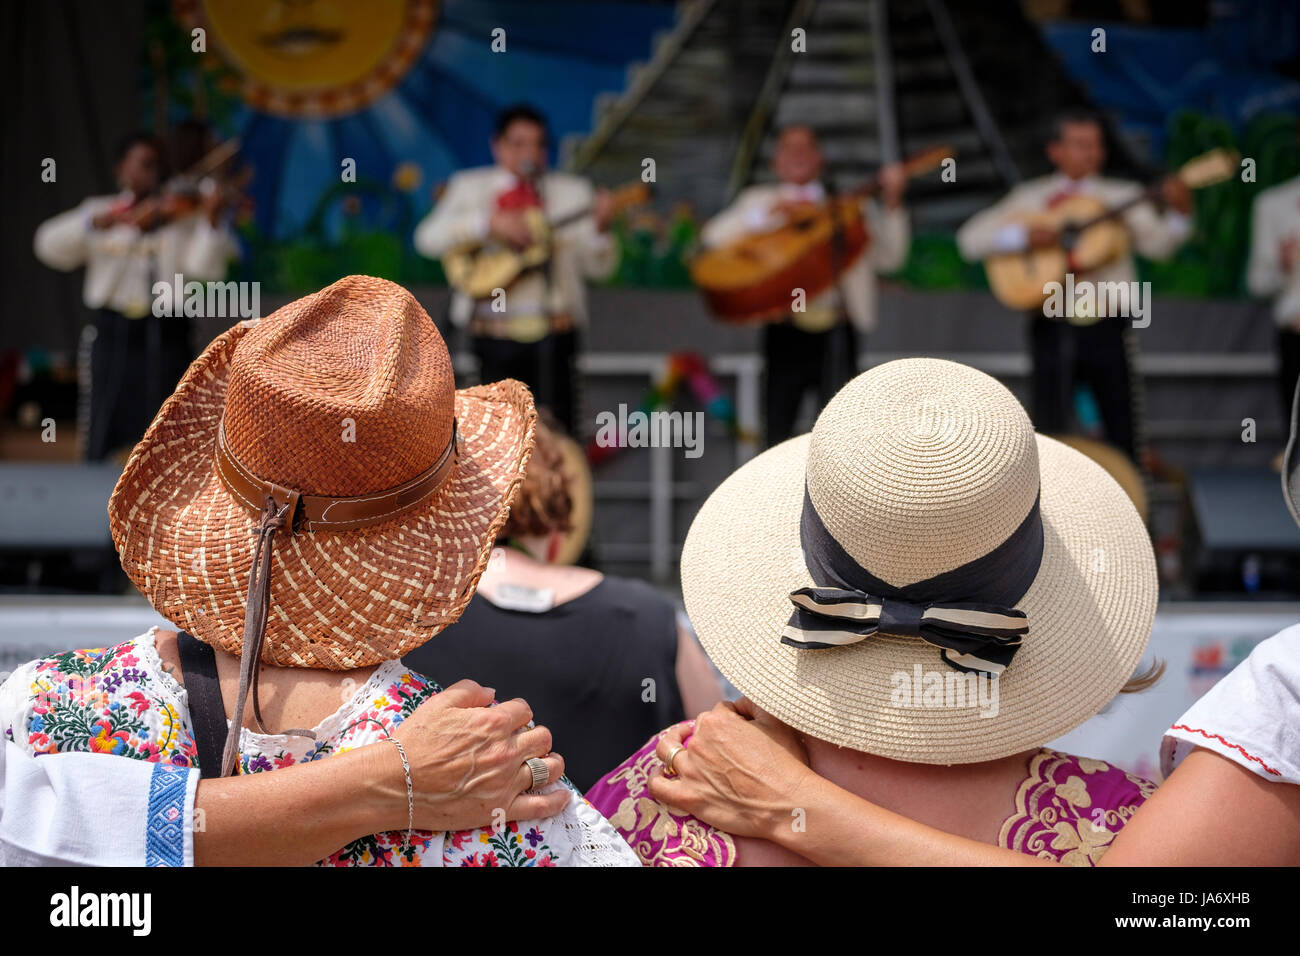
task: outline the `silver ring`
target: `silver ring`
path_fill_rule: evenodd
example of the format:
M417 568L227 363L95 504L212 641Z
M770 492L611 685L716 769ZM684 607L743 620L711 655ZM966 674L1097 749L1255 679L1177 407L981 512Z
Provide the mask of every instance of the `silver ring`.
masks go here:
M549 769L543 759L536 757L530 757L525 762L525 766L527 766L531 773L531 782L528 790L534 790L546 783L549 778Z

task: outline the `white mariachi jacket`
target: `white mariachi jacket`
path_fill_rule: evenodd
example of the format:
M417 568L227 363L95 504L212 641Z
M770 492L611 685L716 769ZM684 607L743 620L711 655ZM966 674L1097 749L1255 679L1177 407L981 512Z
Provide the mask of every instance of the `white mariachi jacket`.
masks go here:
M910 224L905 209L885 210L877 203L865 200L861 206L872 238L866 254L849 268L836 286L808 304L810 309L820 305L842 305L856 329L866 334L876 327L876 273L897 270L906 262L910 244ZM791 184L769 183L754 185L744 189L730 205L707 222L700 233L704 246L717 247L745 236L779 228L782 218L771 213L773 205L785 198L817 202L825 198L825 191L819 182L802 188Z
M535 296L539 301L532 304L551 313L568 313L579 326L587 321L586 280L607 278L618 267L619 249L612 235L598 231L589 215L556 231L548 281L525 275L509 290L513 312L518 302ZM439 258L458 245L483 240L488 236L488 224L498 196L516 186L519 180L506 169L494 166L466 170L453 175L436 207L419 224L414 235L415 249L428 258ZM561 218L591 205L595 190L587 180L566 173L547 172L540 178L539 187L547 219ZM450 318L459 326L467 325L475 305L466 295L454 293Z
M1258 297L1274 297L1273 316L1278 325L1300 332L1300 176L1261 192L1255 199L1252 210L1252 237L1247 277L1249 292ZM1282 268L1282 245L1289 242L1293 247L1289 269Z
M958 230L956 240L962 257L968 261L981 261L994 255L1024 249L1027 239L1027 228L1022 224L1014 224L1007 221L1018 215L1046 212L1051 197L1068 190L1096 198L1108 207L1116 206L1130 199L1143 189L1137 183L1091 176L1076 182L1059 173L1030 180L1017 185L999 202L975 215ZM1192 223L1189 217L1172 210L1159 213L1151 202L1142 202L1125 212L1121 218L1129 232L1133 249L1147 259L1168 260L1191 234ZM1095 282L1131 282L1137 279L1136 267L1131 254L1087 274L1086 278Z

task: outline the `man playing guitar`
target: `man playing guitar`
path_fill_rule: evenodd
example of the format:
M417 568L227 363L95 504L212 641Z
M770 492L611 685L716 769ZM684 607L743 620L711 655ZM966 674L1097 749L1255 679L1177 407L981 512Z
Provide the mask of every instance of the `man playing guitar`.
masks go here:
M1076 384L1086 382L1095 396L1107 440L1138 460L1137 441L1133 409L1135 388L1129 356L1131 331L1126 317L1110 315L1083 325L1045 316L1042 309L1030 312L1031 391L1034 422L1039 431L1058 434L1068 429ZM1124 203L1141 190L1139 184L1100 177L1107 156L1101 120L1092 112L1077 110L1057 117L1045 152L1057 172L1019 184L1000 202L969 219L955 237L963 258L978 262L996 254L1056 246L1062 238L1056 229L1013 221L1020 215L1047 210L1072 197L1087 194L1112 207ZM1161 185L1164 211L1153 209L1150 203L1139 203L1123 213L1122 221L1137 252L1150 259L1168 260L1191 233L1191 195L1185 183L1171 177ZM1075 275L1076 281L1129 283L1137 278L1132 255L1126 252L1099 269Z
M766 370L765 417L768 444L777 444L793 435L800 404L807 390L816 390L820 407L857 372L858 333L867 334L875 327L875 272L899 269L907 258L911 229L901 202L906 180L900 166L889 166L880 172L882 209L874 202L862 204L871 235L869 250L842 274L838 283L778 321L766 323L763 329L763 348ZM743 190L732 204L704 225L700 236L705 247L721 246L745 235L765 232L781 226L789 216L828 198L828 190L821 180L823 158L815 132L808 126L796 125L782 129L772 163L778 182L755 185Z
M454 292L451 316L457 327L468 328L484 382L515 377L531 387L539 405L548 407L570 434L576 426L575 367L578 329L586 323L586 280L608 277L618 265L619 250L608 230L613 211L609 195L576 176L545 170L548 133L545 117L529 106L521 105L504 110L498 117L491 145L495 165L465 170L453 176L436 208L419 224L413 240L418 252L437 259L461 245L487 239L521 250L536 240L525 213L540 208L552 219L591 206L591 214L554 231L551 256L541 266L527 271L494 295L476 300L462 293Z
M1260 192L1254 201L1252 213L1252 237L1247 277L1249 290L1255 296L1273 298L1272 312L1278 329L1277 337L1280 366L1278 382L1282 400L1284 422L1290 419L1297 382L1300 378L1300 176Z

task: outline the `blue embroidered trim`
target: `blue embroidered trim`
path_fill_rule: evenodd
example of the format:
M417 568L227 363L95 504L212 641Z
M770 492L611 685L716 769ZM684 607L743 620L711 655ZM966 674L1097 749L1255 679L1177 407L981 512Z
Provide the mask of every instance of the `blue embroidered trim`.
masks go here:
M184 850L186 829L184 815L189 769L168 764L156 763L150 779L150 791L146 823L146 866L184 866Z

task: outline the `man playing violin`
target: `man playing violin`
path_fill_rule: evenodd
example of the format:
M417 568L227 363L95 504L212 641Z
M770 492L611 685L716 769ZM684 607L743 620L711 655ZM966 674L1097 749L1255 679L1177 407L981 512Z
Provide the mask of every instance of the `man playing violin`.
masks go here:
M619 249L608 229L614 214L610 194L573 175L546 170L548 131L545 118L531 106L517 105L500 113L490 146L495 165L461 171L452 177L438 204L418 226L414 236L415 249L429 258L440 258L455 247L488 238L514 249L524 249L536 241L527 213L540 209L551 220L590 206L591 214L555 230L550 257L541 266L526 271L499 294L477 301L457 291L452 297L452 323L469 331L472 349L479 361L481 381L515 378L530 386L539 406L546 406L569 433L574 433L576 422L576 376L577 334L587 321L586 280L607 278L618 266Z
M89 197L78 206L40 224L34 237L34 252L43 264L65 272L84 266L83 301L95 316L82 335L81 349L89 352L89 381L82 377L83 409L89 418L81 423L87 460L99 460L136 444L192 359L191 327L178 300L168 309L156 309L155 283L161 280L171 285L177 273L186 281L220 280L238 249L230 230L220 222L222 196L214 191L193 202L180 203L160 191L166 159L160 142L145 133L132 133L118 149L115 171L119 194Z
M1064 433L1070 420L1076 385L1087 384L1095 398L1107 440L1138 461L1138 443L1133 408L1136 389L1129 358L1132 332L1125 317L1111 314L1088 324L1077 324L1046 316L1041 309L1030 312L1031 404L1036 429L1048 433ZM1054 121L1046 153L1056 172L1016 185L1002 201L970 218L956 234L959 251L967 261L980 261L996 254L1056 246L1062 239L1056 228L1013 221L1021 215L1044 211L1074 196L1091 196L1110 208L1129 200L1143 188L1136 183L1101 177L1107 154L1101 118L1089 111L1076 110L1063 113ZM1160 185L1161 210L1142 202L1125 211L1121 219L1137 252L1150 259L1168 260L1191 234L1191 191L1181 180L1171 177ZM1075 274L1075 281L1131 283L1137 279L1132 253L1125 252L1100 268Z
M780 443L793 435L800 406L807 391L815 391L819 408L856 373L860 336L874 330L876 319L875 272L899 269L906 259L910 243L910 225L901 201L906 179L900 166L890 165L881 171L881 203L864 201L862 207L870 238L869 250L843 272L836 284L798 308L792 291L790 314L763 327L763 349L766 371L765 417L768 444ZM778 182L754 185L742 191L731 205L705 224L700 237L707 247L721 246L747 235L774 230L832 196L822 179L823 157L815 132L806 125L792 125L781 130L772 166Z

